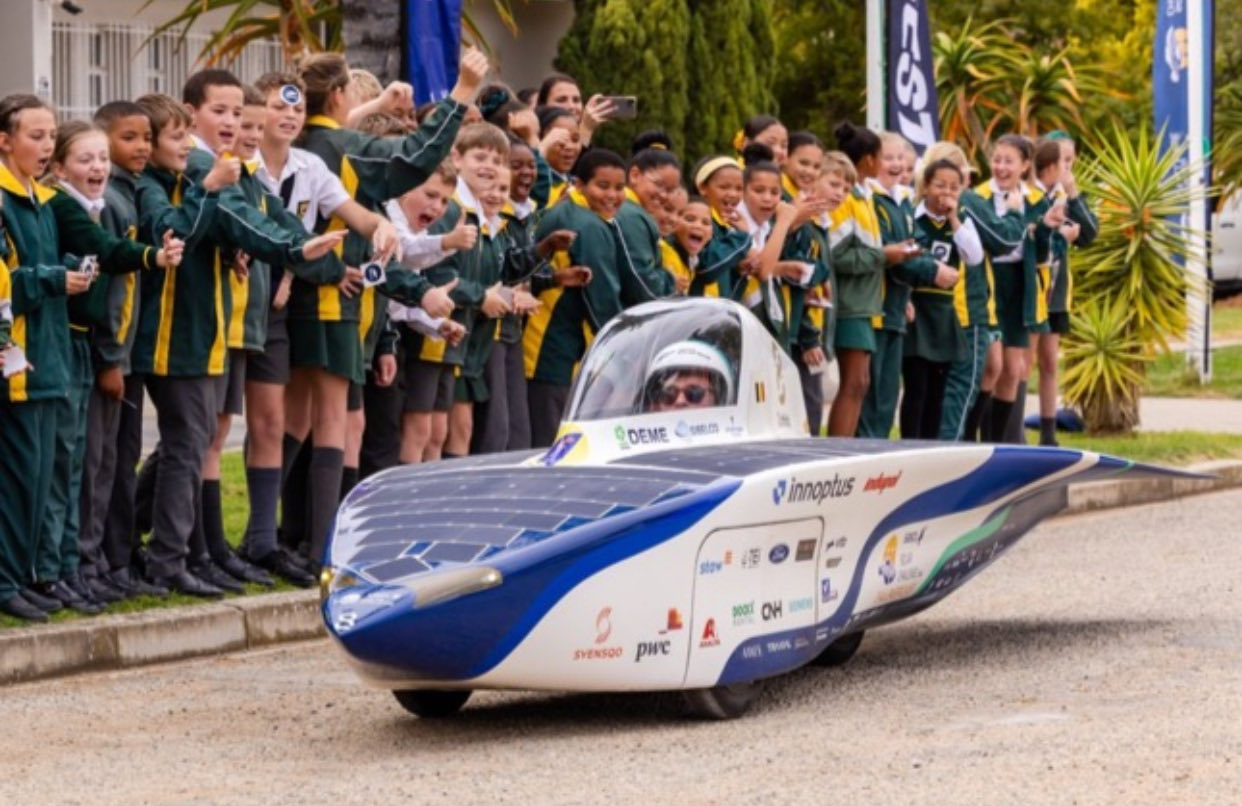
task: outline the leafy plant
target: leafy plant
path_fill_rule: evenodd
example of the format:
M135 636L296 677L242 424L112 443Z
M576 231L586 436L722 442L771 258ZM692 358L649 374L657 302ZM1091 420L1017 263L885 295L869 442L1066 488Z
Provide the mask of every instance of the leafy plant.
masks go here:
M1068 402L1081 408L1087 428L1093 432L1128 432L1138 423L1138 398L1147 364L1158 351L1168 352L1170 341L1184 336L1187 324L1185 297L1194 279L1182 267L1190 252L1189 230L1176 218L1186 210L1195 193L1188 182L1193 168L1185 163L1185 145L1160 152L1160 142L1145 126L1133 140L1119 127L1114 127L1111 138L1094 143L1094 156L1080 172L1080 183L1099 215L1099 236L1075 258L1075 318L1064 346L1064 395Z

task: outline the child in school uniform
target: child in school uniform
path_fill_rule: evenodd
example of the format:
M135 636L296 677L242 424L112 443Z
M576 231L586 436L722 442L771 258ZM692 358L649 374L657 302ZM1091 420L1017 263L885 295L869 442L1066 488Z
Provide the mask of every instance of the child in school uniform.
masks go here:
M966 266L980 264L983 260L983 248L972 219L959 213L959 196L966 183L962 170L951 160L936 160L927 164L919 181L920 203L915 212L915 234L926 255L935 261L937 270L934 283L915 287L910 299L915 315L907 330L903 353L902 375L904 391L901 407L901 436L908 439L935 439L939 437L945 389L949 368L966 357L966 339L958 315L958 302L966 297Z
M702 252L712 238L712 217L710 204L702 196L688 196L678 213L676 225L671 233L661 239L662 266L673 277L679 292L684 295L690 289Z
M764 144L752 143L747 145L744 154L746 166L743 172L743 199L737 209L743 229L750 235L751 247L746 275L735 288L734 298L740 301L754 313L787 351L790 337L790 316L781 287L782 272L792 268L795 281L803 281L802 262L782 263L782 257L791 257L786 252L786 240L798 215L797 207L782 200L781 170L771 158L773 153Z
M859 419L858 436L887 439L891 432L896 412L903 366L902 346L907 329L907 310L913 289L937 285L936 281L947 282L947 273L939 272L935 261L921 252L915 239L913 189L900 181L906 170L907 140L894 132L880 134L881 148L877 174L866 181L872 192L883 244L902 246L906 253L900 261L887 263L884 275L883 310L872 322L876 341L876 352L872 355L871 380Z
M95 354L100 345L115 362L129 358L115 336L120 321L132 317L132 297L128 292L142 272L175 268L184 244L165 233L164 248L143 245L101 227L110 165L107 133L90 122L70 121L59 128L51 165L53 186L59 191L48 201L56 217L62 252L96 260L96 270L106 275L94 283L90 292L69 302L71 349L69 409L58 423L57 460L69 462L68 485L63 491L65 507L48 532L44 555L48 574L59 557L59 575L83 601L65 603L82 612L98 611L102 605L122 600L127 594L107 582L101 549L103 521L111 491L111 470L104 485L95 481L102 461L102 441L96 436L91 452L90 426L93 422L115 444L115 427L124 383L119 368L102 366L103 382L110 389L108 398L98 392Z
M1074 142L1065 132L1055 131L1046 138L1059 146L1060 170L1059 184L1066 201L1067 220L1052 233L1050 262L1051 284L1048 293L1048 331L1040 335L1036 347L1039 371L1040 427L1040 445L1056 446L1055 425L1058 357L1061 337L1069 332L1072 295L1072 280L1069 264L1069 246L1086 247L1095 239L1099 228L1098 221L1080 192L1073 174L1076 151Z
M55 192L36 181L48 166L54 147L56 120L53 110L35 96L18 94L0 99L0 219L4 238L12 323L0 387L0 532L0 612L29 621L46 621L46 613L61 609L63 600L81 599L57 576L39 578L36 574L36 556L54 482L57 425L68 406L70 355L67 297L89 290L91 275L66 269L61 257L56 219L49 203ZM29 365L21 372L22 355Z
M523 342L531 419L532 447L548 447L555 438L566 405L575 366L586 350L585 328L595 333L622 309L617 253L620 248L612 223L625 199L625 162L616 154L606 149L591 149L575 165L574 187L569 190L565 200L544 212L535 236L540 240L562 229L576 233L568 248L557 252L553 259L553 277L542 286L532 285L542 306L528 317Z
M743 168L736 158L726 156L707 157L699 163L694 172L694 186L707 201L711 209L713 226L711 238L701 254L689 292L691 296L733 297L735 286L742 286L739 268L748 257L752 246L750 234L741 228L739 209L743 192Z

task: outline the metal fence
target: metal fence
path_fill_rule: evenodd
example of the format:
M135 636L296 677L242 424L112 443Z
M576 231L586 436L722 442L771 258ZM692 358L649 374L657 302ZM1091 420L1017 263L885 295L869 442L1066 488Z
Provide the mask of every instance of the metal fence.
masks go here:
M153 27L118 23L84 24L53 22L53 99L62 119L89 118L101 104L115 100L131 100L147 93L160 92L179 97L185 79L199 68L198 56L209 35L192 33L181 43L176 33L166 33L150 38ZM262 41L249 44L234 62L221 65L230 69L244 81L253 80L266 71L279 70L283 65L282 49L276 41Z

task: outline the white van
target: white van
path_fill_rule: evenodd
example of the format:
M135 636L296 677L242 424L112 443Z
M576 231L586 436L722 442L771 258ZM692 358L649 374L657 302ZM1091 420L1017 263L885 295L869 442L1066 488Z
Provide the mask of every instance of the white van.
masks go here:
M1213 296L1217 298L1242 291L1242 192L1236 192L1223 202L1212 218L1212 234L1211 265L1214 282Z

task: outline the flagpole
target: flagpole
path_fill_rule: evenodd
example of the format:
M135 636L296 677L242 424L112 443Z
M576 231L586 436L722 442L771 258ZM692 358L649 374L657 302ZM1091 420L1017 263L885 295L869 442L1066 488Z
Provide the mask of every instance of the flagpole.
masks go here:
M1205 229L1207 222L1205 175L1206 137L1211 135L1205 131L1205 81L1211 80L1204 70L1211 70L1210 55L1213 49L1207 48L1206 58L1201 47L1193 47L1189 53L1187 75L1187 128L1188 160L1191 167L1188 245L1186 271L1192 276L1192 284L1186 297L1188 319L1187 344L1187 361L1195 370L1202 384L1211 381L1211 295L1207 285ZM1212 0L1189 0L1186 5L1187 43L1204 43L1206 7Z
M885 129L885 107L883 20L883 0L866 0L866 78L867 82L866 103L866 119L868 128L877 132Z

